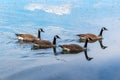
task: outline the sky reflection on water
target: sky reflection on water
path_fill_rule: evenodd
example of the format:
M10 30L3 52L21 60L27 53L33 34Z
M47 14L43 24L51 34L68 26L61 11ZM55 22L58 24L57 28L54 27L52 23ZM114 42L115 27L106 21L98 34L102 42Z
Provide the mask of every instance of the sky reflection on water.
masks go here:
M29 68L27 65L38 64L40 61L40 64L52 64L61 62L62 63L66 63L73 68L74 72L69 74L71 75L75 75L73 73L77 72L78 74L82 74L83 76L78 75L77 78L82 78L82 80L90 79L101 80L119 80L120 68L119 60L120 53L119 55L120 50L119 48L120 42L119 44L120 38L119 36L120 32L120 27L119 29L120 24L119 5L120 1L119 0L115 0L107 1L108 0L99 1L95 0L91 1L78 0L74 0L64 1L66 0L59 1L53 0L53 3L49 0L45 1L39 0L41 1L29 0L23 0L19 1L11 0L13 1L5 0L0 0L0 36L0 46L1 44L0 51L0 73L1 77L5 77L12 74L18 70L19 67L22 71L25 67ZM84 43L80 43L78 42L79 38L75 35L79 33L93 33L97 35L99 34L101 27L105 27L109 30L104 32L103 33L103 44L109 47L103 50L100 46L98 42L88 44L88 54L89 56L95 58L89 62L85 59L84 54L83 52L78 54L62 54L54 55L53 51L52 49L40 50L31 50L32 46L32 44L21 44L17 42L17 37L16 39L15 33L28 33L33 34L37 36L37 32L38 28L43 28L45 32L41 34L42 39L50 40L52 43L53 37L53 36L57 34L61 37L61 38L62 39L57 41L57 45L61 44L70 43L74 43L79 44L83 47ZM69 68L63 73L66 75L63 80L66 79L67 73L71 69ZM59 48L56 49L58 53L62 50ZM77 65L81 68L79 68L75 69ZM11 71L14 67L15 69L13 72ZM18 64L18 66L13 66L11 65L15 65ZM21 68L20 67L21 65L25 65ZM64 70L62 67L60 71ZM68 66L64 64L65 67L68 67ZM73 77L73 80L75 80L75 77ZM56 69L59 68L58 66Z

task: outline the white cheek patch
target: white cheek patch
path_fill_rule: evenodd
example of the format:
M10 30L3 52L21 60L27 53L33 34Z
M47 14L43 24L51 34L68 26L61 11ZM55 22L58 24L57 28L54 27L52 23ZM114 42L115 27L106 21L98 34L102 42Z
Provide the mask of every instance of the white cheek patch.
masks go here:
M18 37L19 40L23 40L23 37Z
M41 28L39 31L42 32Z
M54 37L57 39L57 36Z

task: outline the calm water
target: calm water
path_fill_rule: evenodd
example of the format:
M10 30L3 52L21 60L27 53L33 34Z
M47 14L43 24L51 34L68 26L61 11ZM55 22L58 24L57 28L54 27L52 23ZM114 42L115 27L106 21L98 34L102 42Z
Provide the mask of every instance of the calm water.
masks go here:
M16 60L20 63L27 63L27 58L29 61L29 63L34 62L32 63L36 62L33 60L46 60L42 62L48 64L48 60L52 61L49 63L57 63L57 61L62 62L66 62L71 63L71 67L75 64L72 65L72 61L76 60L80 60L80 64L85 67L83 71L83 75L87 73L87 75L91 75L92 77L96 76L98 76L95 78L91 78L90 76L90 79L109 80L119 80L120 68L119 60L120 53L119 55L120 50L119 48L120 42L119 44L120 39L119 35L120 31L119 26L119 20L110 19L110 20L102 20L101 19L101 23L96 23L96 24L87 21L82 17L78 18L79 16L78 17L79 12L77 13L76 13L78 9L77 7L72 14L67 15L63 16L51 14L48 14L43 11L39 11L37 10L34 12L28 11L30 10L25 10L24 7L29 2L28 0L24 1L17 1L11 0L13 1L8 1L6 0L1 2L1 0L0 1L0 46L0 69L1 67L0 73L0 77L6 76L6 74L11 73L12 66L10 66L9 60L13 65L15 59ZM41 34L42 39L45 40L50 40L52 43L53 37L53 36L57 34L61 37L61 39L57 41L57 45L61 44L74 43L79 44L82 46L85 44L79 42L79 38L75 35L79 33L93 33L97 35L98 35L102 26L104 26L109 29L108 30L108 31L103 32L103 38L104 36L103 43L105 45L109 47L103 50L100 46L98 42L96 42L92 44L88 44L88 56L95 58L89 62L89 61L86 60L83 51L82 53L74 54L61 54L61 49L57 46L57 51L58 55L53 54L53 49L49 49L31 50L33 44L25 43L20 44L22 43L17 42L17 38L14 33L29 33L34 35L37 36L37 31L39 28L43 28L45 32ZM88 68L89 69L92 69L94 73L89 72ZM82 79L84 80L87 78L83 76ZM43 0L41 3L45 3ZM8 68L9 65L11 68ZM33 3L35 3L34 0ZM103 24L102 21L104 22ZM8 65L6 64L9 63Z

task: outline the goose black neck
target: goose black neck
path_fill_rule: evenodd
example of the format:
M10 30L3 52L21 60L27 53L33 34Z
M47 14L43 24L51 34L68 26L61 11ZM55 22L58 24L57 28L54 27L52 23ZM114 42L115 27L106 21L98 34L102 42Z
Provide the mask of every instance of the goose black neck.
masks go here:
M87 38L85 42L84 48L87 48L88 40Z
M39 29L38 32L38 37L41 41L41 35Z
M56 38L54 36L53 43L55 46L56 44Z
M85 52L85 56L88 61L89 58L87 54L87 51L83 51Z
M53 47L54 56L55 55L57 55L56 48L57 47Z
M101 29L100 34L97 36L102 36L103 30L104 29Z

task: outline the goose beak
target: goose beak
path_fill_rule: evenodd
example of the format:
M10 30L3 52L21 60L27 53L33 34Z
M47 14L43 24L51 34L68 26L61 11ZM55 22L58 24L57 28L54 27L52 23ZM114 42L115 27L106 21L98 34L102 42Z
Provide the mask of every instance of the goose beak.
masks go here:
M62 39L60 37L57 39Z
M57 37L58 39L62 39L58 36Z

